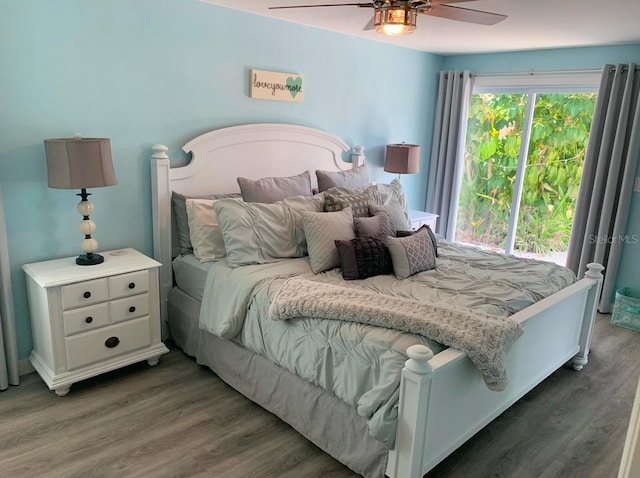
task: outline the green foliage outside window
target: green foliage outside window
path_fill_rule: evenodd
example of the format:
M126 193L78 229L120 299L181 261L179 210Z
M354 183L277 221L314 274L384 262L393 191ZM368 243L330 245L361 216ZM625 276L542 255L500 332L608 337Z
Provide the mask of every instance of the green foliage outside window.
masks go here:
M595 92L574 94L538 94L535 106L516 236L516 249L522 252L549 253L567 250L596 98ZM458 241L504 248L507 234L520 147L527 95L523 94L474 94L470 107L465 156L465 167L460 195L456 237Z

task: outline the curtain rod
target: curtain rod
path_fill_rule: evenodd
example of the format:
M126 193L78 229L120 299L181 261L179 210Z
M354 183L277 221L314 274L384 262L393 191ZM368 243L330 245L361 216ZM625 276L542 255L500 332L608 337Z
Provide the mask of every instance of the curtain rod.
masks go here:
M563 70L534 70L507 72L496 72L476 73L472 73L472 76L481 77L517 76L538 76L559 75L582 74L596 74L601 73L602 69L585 69Z
M586 74L599 74L602 72L602 68L596 69L578 69L556 70L534 70L507 72L496 72L476 73L472 73L471 76L480 77L520 76L534 76L557 75ZM623 70L628 69L630 65L623 65ZM640 70L640 65L635 65L635 70ZM612 66L609 71L615 71L616 66Z

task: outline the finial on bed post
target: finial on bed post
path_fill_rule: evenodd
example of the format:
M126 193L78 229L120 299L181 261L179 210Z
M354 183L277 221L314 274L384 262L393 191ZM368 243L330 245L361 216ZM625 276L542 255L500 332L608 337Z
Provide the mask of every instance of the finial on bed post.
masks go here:
M153 153L152 158L155 159L169 159L169 157L167 154L168 149L166 146L158 144L159 145L153 145L152 147Z
M587 267L587 272L585 273L585 277L588 277L594 279L601 279L605 276L601 273L605 269L604 266L598 263L588 263L586 267Z
M429 361L433 356L432 350L423 345L417 344L410 346L407 350L407 354L409 358L405 363L405 367L411 371L420 374L426 374L431 372L432 368Z
M352 167L355 168L364 164L365 164L364 146L357 145L353 147L353 151L351 154L351 159Z

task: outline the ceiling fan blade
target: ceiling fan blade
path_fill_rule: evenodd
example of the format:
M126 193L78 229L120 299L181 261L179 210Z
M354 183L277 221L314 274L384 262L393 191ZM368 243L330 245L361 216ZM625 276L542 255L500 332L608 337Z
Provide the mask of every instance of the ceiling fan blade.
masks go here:
M324 4L306 5L286 6L272 7L268 7L268 9L287 9L308 8L327 7L346 6L369 7L373 8L375 6L371 3L343 3L341 4Z
M507 18L507 16L505 15L459 7L456 7L442 4L431 8L419 9L418 11L423 14L451 20L455 20L459 21L484 25L493 25Z

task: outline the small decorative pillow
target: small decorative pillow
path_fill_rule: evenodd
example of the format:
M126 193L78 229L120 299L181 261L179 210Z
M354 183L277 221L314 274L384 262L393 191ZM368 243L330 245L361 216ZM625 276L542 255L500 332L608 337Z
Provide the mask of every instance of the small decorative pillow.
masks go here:
M244 177L238 177L237 180L240 188L244 202L274 203L293 196L312 196L312 192L310 172L308 170L298 175L289 177L268 177L256 180L252 180Z
M328 193L325 193L325 199L324 210L327 212L333 212L340 211L348 207L352 209L354 217L369 217L369 208L373 202L373 198L369 189L365 189L361 192L353 194L336 195Z
M214 203L218 200L198 199L189 199L185 201L191 241L195 257L201 262L213 262L226 257L226 252L223 237L217 219L214 208Z
M368 186L369 182L369 176L366 164L364 164L353 169L335 172L318 170L316 172L318 187L319 192L325 191L332 187L337 187L364 188Z
M382 238L363 235L349 241L341 240L336 240L335 244L337 248L342 270L342 275L345 280L353 280L364 279L379 275L390 274L394 273L392 261L389 251Z
M392 258L394 274L399 278L403 279L420 272L430 270L436 268L436 254L429 234L426 229L421 228L413 234L407 237L399 238L387 237L387 244Z
M241 193L218 194L195 196L186 196L172 191L172 204L179 244L179 253L182 255L193 253L193 247L191 242L187 211L186 208L186 199L204 199L213 200L225 198L239 198ZM177 250L174 254L178 254Z
M383 212L389 216L391 223L396 230L411 230L411 225L409 221L408 216L402 206L397 202L393 201L385 205L371 205L368 212L372 215L376 215Z
M438 247L437 240L435 235L429 226L425 224L420 227L417 231L412 231L399 230L394 233L396 238L406 237L410 236L423 229L426 229L427 233L428 233L433 245L436 257L438 257Z
M306 211L301 211L308 252L310 260L310 265L314 273L317 273L340 266L340 260L334 240L352 240L355 236L353 221L352 209L348 207L340 211L319 213Z
M354 223L357 235L360 236L367 235L372 237L389 236L396 236L396 231L392 224L388 214L384 211L381 211L370 217L358 217L354 218Z

